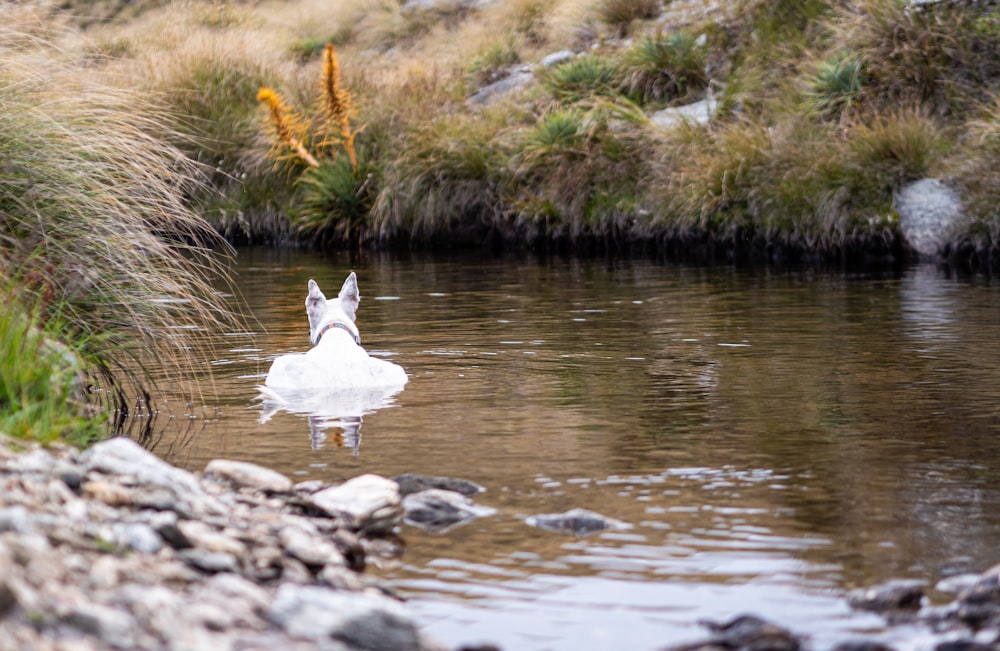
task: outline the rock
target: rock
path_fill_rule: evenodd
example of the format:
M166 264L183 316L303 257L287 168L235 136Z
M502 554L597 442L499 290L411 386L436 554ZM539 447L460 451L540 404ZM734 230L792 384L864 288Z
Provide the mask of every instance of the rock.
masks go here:
M522 88L533 82L535 77L530 67L526 67L512 73L506 77L484 87L466 99L466 104L471 107L486 105L500 96L506 95L514 91Z
M393 481L374 474L366 474L354 478L340 485L327 488L308 496L309 502L326 513L341 518L349 529L370 534L388 533L400 522L403 512L398 485Z
M158 552L163 546L163 540L151 526L140 523L117 523L112 526L112 540L116 546L150 554Z
M576 508L561 514L545 514L528 517L525 522L530 525L547 530L571 533L582 536L589 535L598 531L613 529L621 530L631 528L630 524L604 516L598 513L586 509Z
M177 555L183 561L192 567L198 570L211 573L224 572L238 572L240 568L237 558L232 554L221 552L214 552L199 548L180 550Z
M128 499L140 506L150 506L154 508L170 508L185 513L200 513L223 514L225 509L207 494L193 474L170 465L156 457L136 443L126 438L113 438L97 444L82 455L83 466L90 472L97 471L108 475L131 476L138 482L143 490L126 490L115 494L122 499ZM144 499L147 491L154 496L152 500ZM107 502L114 505L122 502Z
M215 459L207 465L204 473L206 477L228 481L234 486L255 489L270 493L284 493L292 490L293 484L291 480L276 471L251 463L220 459Z
M285 584L280 587L270 611L271 620L293 636L317 641L335 639L355 648L370 651L395 651L403 649L419 649L422 645L415 622L407 609L400 604L387 598L366 594L347 594L326 588Z
M943 642L938 644L934 647L934 651L997 651L997 645L973 640L961 639L963 640L952 640Z
M344 565L346 560L334 543L323 539L315 532L308 532L296 526L286 526L279 533L279 538L282 546L287 553L301 561L307 565L321 567L328 564Z
M477 518L490 516L496 514L496 509L489 507L477 505L463 495L452 491L432 488L407 495L403 501L406 523L434 532L441 532L454 526Z
M703 100L682 106L666 108L656 112L650 116L651 123L659 127L670 128L683 121L699 125L708 123L713 118L718 106L717 100L710 95Z
M33 531L34 527L31 515L24 506L17 505L0 509L0 533L6 532L25 533Z
M725 623L704 622L712 632L708 640L668 647L664 651L797 651L803 646L798 637L782 627L752 615L741 615Z
M565 62L575 56L574 52L567 50L562 50L550 54L546 56L539 62L542 67L551 67Z
M196 547L212 552L220 552L236 557L243 557L246 553L246 545L228 534L220 532L200 521L179 521L178 527L185 538Z
M1000 564L985 571L976 582L961 592L958 597L956 616L965 623L977 629L991 623L1000 625Z
M893 648L881 642L869 640L855 640L841 643L834 647L831 651L895 651Z
M924 595L924 582L909 580L891 581L864 589L853 590L847 595L848 602L853 608L878 612L907 609L919 609Z
M899 227L903 236L913 250L923 257L932 257L938 255L953 238L960 223L964 218L964 209L958 194L938 179L926 178L906 185L897 192L893 198L893 206L899 217Z
M455 478L436 476L430 476L408 473L392 478L398 485L402 496L432 488L456 492L466 496L472 496L485 491L485 488L471 481Z
M121 610L93 603L80 603L62 618L65 623L84 632L92 635L114 647L127 649L135 646L135 623L131 615Z

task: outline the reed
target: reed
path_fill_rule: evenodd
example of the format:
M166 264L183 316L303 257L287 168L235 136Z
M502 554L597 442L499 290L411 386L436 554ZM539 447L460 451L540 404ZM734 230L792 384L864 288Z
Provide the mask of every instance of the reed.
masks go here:
M149 396L158 384L148 369L165 366L169 381L206 375L206 360L212 353L208 334L223 329L245 329L218 293L215 283L225 284L225 254L230 249L205 222L186 207L183 194L200 184L198 169L182 153L159 138L167 120L162 108L131 88L113 87L82 71L58 49L40 45L22 53L6 50L0 37L0 54L5 62L0 87L0 157L4 162L4 183L0 184L0 257L7 263L0 267L6 285L15 281L21 302L33 312L6 318L24 318L17 331L59 323L71 324L54 335L71 350L86 345L85 370L106 401L120 408L131 402L129 395Z

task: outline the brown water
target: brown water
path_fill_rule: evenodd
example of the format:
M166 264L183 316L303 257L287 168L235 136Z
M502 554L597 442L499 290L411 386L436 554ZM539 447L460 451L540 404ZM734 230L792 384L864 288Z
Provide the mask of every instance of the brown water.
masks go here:
M247 249L239 254L239 285L260 326L255 334L225 333L221 358L214 362L216 400L194 410L169 405L155 420L154 451L195 471L217 456L250 460L300 479L343 480L368 471L390 476L408 472L469 478L488 488L476 501L498 508L498 515L434 536L405 525L407 549L400 566L375 569L406 595L429 633L449 643L492 641L507 649L649 649L702 636L697 620L754 612L808 634L817 650L865 631L920 649L912 630L883 631L882 618L849 611L844 592L890 578L923 578L930 583L961 570L982 570L1000 560L1000 298L997 283L982 279L953 279L929 266L879 273L778 272L675 266L645 260L605 261L458 258L327 257L309 253ZM362 294L358 323L366 349L404 365L412 380L391 406L344 423L281 412L262 425L254 393L274 355L309 347L303 301L310 276L332 296L350 269L357 270ZM533 529L522 522L530 514L559 512L576 506L632 523L629 531L579 538Z

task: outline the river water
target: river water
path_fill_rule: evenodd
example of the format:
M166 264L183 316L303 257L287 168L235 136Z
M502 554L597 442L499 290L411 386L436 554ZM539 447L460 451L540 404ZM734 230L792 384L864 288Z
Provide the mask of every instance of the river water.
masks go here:
M807 635L817 650L864 633L919 649L913 630L885 629L881 617L849 610L846 591L892 578L918 578L932 586L947 576L1000 563L1000 290L994 279L952 277L930 265L873 272L779 271L671 265L656 261L460 257L334 256L298 251L242 249L236 261L237 282L254 320L251 333L222 333L204 406L162 401L149 445L169 461L196 471L216 456L257 462L300 480L341 481L362 473L446 475L474 480L487 488L475 501L498 509L498 514L435 536L404 525L405 553L399 564L372 569L405 595L430 634L450 644L490 641L508 650L651 649L704 636L698 621L755 612ZM265 423L254 392L275 355L310 347L303 303L309 277L333 297L349 270L357 271L362 297L357 319L366 349L404 366L411 382L385 407L366 415L274 413ZM584 507L632 524L629 530L579 537L530 528L526 516Z

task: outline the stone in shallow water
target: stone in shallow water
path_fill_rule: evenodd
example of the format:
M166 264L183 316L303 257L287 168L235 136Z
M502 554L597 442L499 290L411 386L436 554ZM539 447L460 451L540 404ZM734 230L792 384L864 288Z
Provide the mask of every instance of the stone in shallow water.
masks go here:
M270 493L282 493L290 491L293 485L291 480L276 471L252 463L223 459L215 459L207 465L204 473L206 477L228 481L235 486L255 489Z
M664 651L798 651L802 647L800 639L784 628L753 615L742 615L724 623L704 622L711 631L711 636L706 640L667 647Z
M524 521L529 525L552 531L571 533L578 535L588 535L599 531L610 530L619 530L632 528L630 524L604 516L598 513L582 508L576 508L560 514L543 514L529 517Z
M466 496L472 496L485 491L485 488L473 482L464 479L438 476L431 476L408 473L392 478L398 484L401 495L405 496L414 493L433 488L456 492Z
M848 603L854 608L879 612L891 610L910 609L916 609L920 607L923 596L924 582L909 580L890 581L870 587L851 591L848 595Z
M461 523L477 518L490 516L496 514L496 509L475 504L465 496L455 492L432 488L408 495L404 498L405 520L408 524L421 527L433 532L439 532Z
M366 474L354 478L338 486L333 486L310 495L308 499L314 506L331 515L341 518L346 526L350 529L371 534L389 533L400 522L403 512L398 485L393 481L374 474Z

